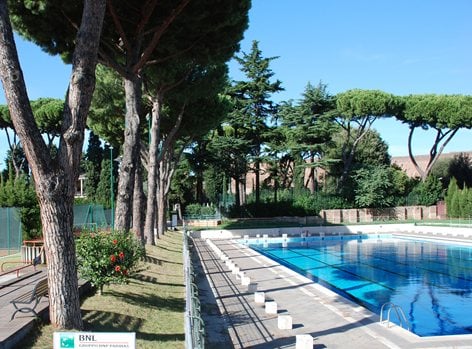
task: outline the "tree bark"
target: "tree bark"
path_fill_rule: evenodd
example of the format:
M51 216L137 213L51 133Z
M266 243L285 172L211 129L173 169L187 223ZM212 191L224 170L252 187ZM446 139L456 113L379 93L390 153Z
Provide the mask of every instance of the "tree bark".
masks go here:
M156 199L158 182L158 163L160 135L159 136L160 122L160 114L162 102L162 98L158 93L153 99L153 103L151 119L151 141L149 146L148 175L147 186L148 184L148 192L146 208L146 213L144 233L147 244L155 245L155 240L154 231L156 219L156 213L157 203Z
M167 176L168 166L167 159L168 155L165 155L159 164L159 172L160 172L158 180L159 186L158 184L157 201L157 216L156 221L157 233L157 237L159 238L164 235L167 228L166 212L166 208L165 183L165 177Z
M115 221L115 228L124 231L129 231L131 226L132 198L134 190L134 180L136 168L139 163L139 148L138 144L140 120L141 98L141 79L137 76L132 76L128 78L124 78L124 83L126 103L125 128L123 150L123 155L119 171L119 180L117 194Z
M105 0L85 0L81 24L76 39L76 46L73 57L71 78L64 108L60 142L57 156L52 158L35 122L27 94L25 84L18 57L5 0L0 2L0 73L13 125L21 141L34 178L39 202L48 267L49 303L50 321L54 327L66 329L79 329L83 328L79 299L74 236L72 232L73 216L73 201L84 137L86 119L95 85L95 69L105 8Z
M159 185L157 199L157 225L158 237L163 236L167 228L166 212L168 211L168 194L170 190L171 181L177 164L184 149L183 145L178 153L175 150L175 142L171 142L166 149L167 151L163 155L159 164L160 165L159 176Z
M132 227L137 239L143 243L144 243L144 210L145 208L144 201L145 196L143 190L143 173L141 164L137 164L136 168L133 199L133 222Z

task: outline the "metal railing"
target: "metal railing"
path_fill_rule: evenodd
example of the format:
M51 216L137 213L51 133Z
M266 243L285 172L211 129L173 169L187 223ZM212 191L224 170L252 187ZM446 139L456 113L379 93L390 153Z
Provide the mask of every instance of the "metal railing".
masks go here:
M388 327L390 326L390 316L392 309L393 309L396 315L399 322L400 327L405 328L409 331L411 326L403 311L401 307L391 302L386 302L388 303L383 304L381 308L380 317L380 323ZM385 320L383 316L384 312L384 309L386 309L387 313L387 317Z
M204 337L205 335L204 323L201 317L201 307L198 292L198 287L195 282L196 277L192 266L189 245L189 237L185 229L183 236L183 248L184 270L186 293L185 327L185 341L187 349L204 349L205 343Z

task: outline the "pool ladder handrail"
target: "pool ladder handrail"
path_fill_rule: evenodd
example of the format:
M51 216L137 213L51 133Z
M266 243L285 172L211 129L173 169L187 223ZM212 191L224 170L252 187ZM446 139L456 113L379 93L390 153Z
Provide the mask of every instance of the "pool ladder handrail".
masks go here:
M401 307L397 305L392 302L387 302L382 305L380 315L380 324L384 324L388 327L389 327L390 321L390 314L392 309L394 309L398 319L400 323L400 327L404 328L404 324L406 325L406 329L410 332L410 324L404 313L404 312ZM386 306L390 306L390 307L387 312L387 319L385 320L383 319L384 309Z

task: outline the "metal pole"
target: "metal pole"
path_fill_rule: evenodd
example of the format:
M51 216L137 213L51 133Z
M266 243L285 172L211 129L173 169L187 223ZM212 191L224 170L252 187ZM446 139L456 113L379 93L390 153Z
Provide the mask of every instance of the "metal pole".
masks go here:
M111 210L111 229L113 232L114 228L114 188L113 169L113 146L110 145L110 190Z
M146 118L148 122L148 145L150 148L151 142L151 124L152 118L151 114L148 113L146 116Z
M11 234L10 227L10 208L6 208L7 218L7 227L6 231L7 239L7 250L8 256L10 253L10 232Z

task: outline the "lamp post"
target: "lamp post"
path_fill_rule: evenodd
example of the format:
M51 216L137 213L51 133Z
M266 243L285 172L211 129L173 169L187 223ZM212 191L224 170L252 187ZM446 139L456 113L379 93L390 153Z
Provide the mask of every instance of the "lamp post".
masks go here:
M148 122L148 145L150 148L151 140L151 124L152 118L150 113L147 113L146 115L146 119Z
M111 229L113 232L114 228L114 188L113 169L113 146L110 145L110 190L111 210Z

